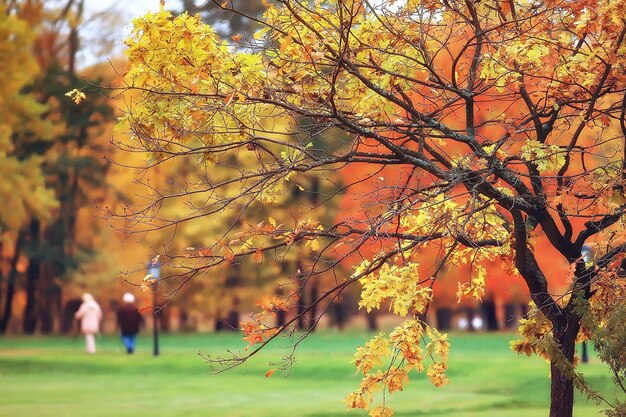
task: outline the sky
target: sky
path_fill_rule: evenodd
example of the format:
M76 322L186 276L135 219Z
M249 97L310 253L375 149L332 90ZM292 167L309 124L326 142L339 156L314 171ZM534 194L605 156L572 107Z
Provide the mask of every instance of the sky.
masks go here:
M132 17L142 14L149 10L157 11L159 7L159 0L130 0L125 1L121 0L85 0L85 4L86 10L90 13L102 11L112 8L123 11L126 14Z
M108 33L105 35L109 37L114 46L112 54L120 56L123 50L123 41L128 35L130 31L130 23L133 18L143 15L148 11L157 11L160 6L160 0L85 0L85 11L84 16L88 18L102 12L114 12L120 16L119 21L114 24L107 23L103 29L102 22L95 21L87 23L85 30L83 32L83 42L89 43L93 39L99 38L104 30ZM107 51L105 52L91 48L84 48L80 57L81 67L88 67L98 62L110 58L111 52ZM166 7L174 8L178 2L170 0L166 2Z

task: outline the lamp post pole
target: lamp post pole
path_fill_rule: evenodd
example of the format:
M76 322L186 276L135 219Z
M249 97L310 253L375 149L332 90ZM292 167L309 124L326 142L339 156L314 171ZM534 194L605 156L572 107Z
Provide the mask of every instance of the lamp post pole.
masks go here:
M159 346L158 323L158 316L160 313L157 301L158 301L158 284L160 277L160 264L158 261L158 257L150 260L148 272L152 275L152 277L155 281L153 285L152 301L153 309L153 356L159 356Z
M591 247L587 245L583 245L581 252L582 258L586 265L592 261L592 251ZM588 363L589 361L588 350L586 341L582 341L582 346L581 359L582 363Z

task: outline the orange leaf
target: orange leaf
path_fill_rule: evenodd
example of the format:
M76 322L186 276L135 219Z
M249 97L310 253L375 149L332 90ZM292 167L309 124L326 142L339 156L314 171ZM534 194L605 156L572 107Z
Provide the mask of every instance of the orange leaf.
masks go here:
M292 41L292 36L288 36L282 44L280 48L280 52L281 54L285 53L286 49L291 45Z
M242 38L242 34L236 34L231 36L231 39L236 42L240 42L240 41Z
M259 249L254 253L253 260L258 263L261 263L263 260L263 256L264 258L263 252Z
M609 118L606 114L602 114L601 119L601 123L602 121L603 126L608 127L610 124L610 120Z
M235 92L232 93L228 95L224 98L224 102L226 106L230 105L233 100L235 96Z
M265 377L268 378L272 376L275 373L275 369L271 369L266 372Z
M223 251L223 255L226 261L231 262L234 258L234 252L229 248L225 247Z
M198 252L198 256L205 257L205 256L207 257L212 255L212 250L209 248L205 248L203 249L199 249Z

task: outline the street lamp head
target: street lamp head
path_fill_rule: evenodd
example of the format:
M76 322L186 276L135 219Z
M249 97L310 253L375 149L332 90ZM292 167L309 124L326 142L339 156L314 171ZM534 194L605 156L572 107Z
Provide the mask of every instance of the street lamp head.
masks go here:
M583 259L584 262L587 263L591 261L592 249L590 246L585 244L585 245L582 246L581 251L581 255Z

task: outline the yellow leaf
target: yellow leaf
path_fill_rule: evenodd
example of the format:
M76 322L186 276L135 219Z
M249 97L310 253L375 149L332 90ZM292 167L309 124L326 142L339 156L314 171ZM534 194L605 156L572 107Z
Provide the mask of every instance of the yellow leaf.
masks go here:
M70 97L75 103L76 104L80 104L80 102L86 98L86 95L81 91L77 89L73 89L65 94L65 96Z

